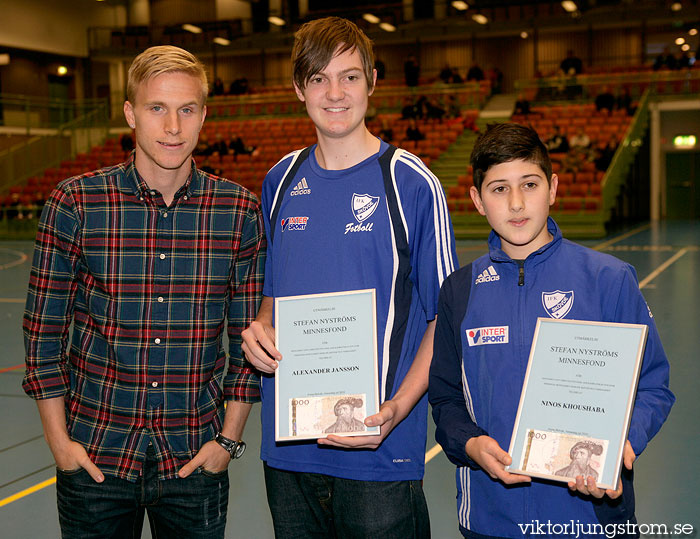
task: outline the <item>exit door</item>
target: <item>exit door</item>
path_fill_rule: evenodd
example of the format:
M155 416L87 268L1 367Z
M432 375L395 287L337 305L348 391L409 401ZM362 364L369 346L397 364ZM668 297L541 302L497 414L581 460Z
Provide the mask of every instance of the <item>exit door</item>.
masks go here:
M700 151L685 151L681 152L670 152L666 154L666 175L667 197L666 217L670 219L695 219L700 218Z

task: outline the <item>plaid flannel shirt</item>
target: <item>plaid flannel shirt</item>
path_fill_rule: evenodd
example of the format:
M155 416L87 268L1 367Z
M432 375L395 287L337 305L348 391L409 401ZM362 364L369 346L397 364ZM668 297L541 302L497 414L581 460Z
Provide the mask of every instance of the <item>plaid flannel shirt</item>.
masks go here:
M135 170L133 155L125 163L65 180L52 193L43 212L37 236L24 321L26 371L22 388L34 399L65 397L68 433L72 439L82 444L95 464L108 474L133 481L138 477L149 441L153 441L160 462L159 477L171 479L222 426L224 398L248 402L259 400L259 380L242 355L240 333L256 316L262 288L265 252L264 228L257 197L235 183L197 170L193 160L191 176L167 208L159 193L151 191ZM225 374L226 354L222 341L226 321L229 340L229 367ZM68 333L72 321L74 326L68 351Z

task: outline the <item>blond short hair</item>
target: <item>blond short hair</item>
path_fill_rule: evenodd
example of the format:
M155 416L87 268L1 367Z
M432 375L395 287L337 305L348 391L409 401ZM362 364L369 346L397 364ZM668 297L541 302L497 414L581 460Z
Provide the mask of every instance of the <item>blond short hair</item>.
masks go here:
M372 42L361 29L351 21L338 17L327 17L308 22L301 26L295 35L295 41L292 52L293 76L293 81L300 90L304 89L311 77L325 69L336 54L341 54L347 51L357 51L361 58L363 69L367 82L368 90L373 90L374 55Z
M177 72L189 74L199 79L202 87L202 104L206 103L208 91L208 84L206 72L204 66L194 55L183 49L169 45L150 47L138 55L133 61L128 71L127 90L127 99L133 104L139 85L153 77L166 73L173 73Z

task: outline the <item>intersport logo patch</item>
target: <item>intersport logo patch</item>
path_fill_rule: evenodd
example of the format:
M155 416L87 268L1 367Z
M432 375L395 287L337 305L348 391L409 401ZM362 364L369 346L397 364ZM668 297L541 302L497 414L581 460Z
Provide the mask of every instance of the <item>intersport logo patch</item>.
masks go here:
M475 346L495 344L505 344L509 342L509 326L493 326L489 327L485 327L469 329L466 330L466 335L468 344L470 347Z

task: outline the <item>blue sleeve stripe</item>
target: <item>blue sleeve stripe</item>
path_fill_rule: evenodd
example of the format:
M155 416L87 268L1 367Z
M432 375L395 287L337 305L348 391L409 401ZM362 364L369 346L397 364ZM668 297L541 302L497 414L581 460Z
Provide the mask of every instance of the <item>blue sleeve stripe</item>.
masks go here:
M418 157L404 150L399 149L396 153L394 160L399 161L411 168L425 180L431 191L433 199L433 209L438 277L440 285L446 277L455 270L455 262L452 255L453 248L449 220L449 215L443 189L438 178L432 173ZM392 178L394 175L394 167L392 167Z

